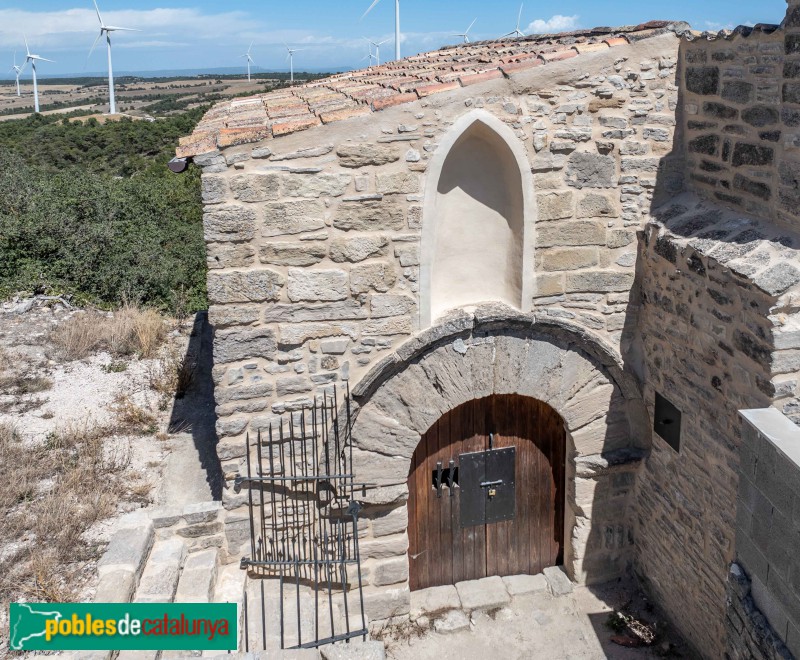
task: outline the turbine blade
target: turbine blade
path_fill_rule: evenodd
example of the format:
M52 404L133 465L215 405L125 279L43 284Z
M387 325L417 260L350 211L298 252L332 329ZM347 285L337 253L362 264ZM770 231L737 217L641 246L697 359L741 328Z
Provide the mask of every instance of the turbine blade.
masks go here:
M141 31L140 29L130 28L111 26L105 26L106 31Z
M26 36L27 35L23 34L24 39L26 48L26 55L30 56L30 53Z
M362 19L368 14L369 14L372 9L381 1L379 0L374 0L370 6L364 13L361 18Z
M465 34L468 34L469 32L472 28L477 20L477 17L476 17L467 29Z
M103 22L96 0L93 0L97 15L100 25L103 26Z
M39 57L35 58L41 61L44 61L54 63L56 62L53 60L41 57Z
M90 58L103 35L103 32L101 31L96 38L91 48L87 57L87 61Z
M517 32L519 32L519 27L521 20L521 15L523 10L524 4L521 4L518 16L517 27Z

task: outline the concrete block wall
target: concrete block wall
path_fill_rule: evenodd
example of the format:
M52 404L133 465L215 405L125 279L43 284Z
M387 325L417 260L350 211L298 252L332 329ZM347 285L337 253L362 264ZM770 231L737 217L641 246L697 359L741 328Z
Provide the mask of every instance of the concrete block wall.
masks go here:
M728 647L731 658L780 657L781 643L796 657L800 657L800 506L800 429L775 408L741 411L742 436L736 523L736 562L744 574L744 580L731 568L731 583L746 585L729 599L730 606L727 615ZM770 625L763 626L756 615L760 612ZM757 611L745 602L749 595Z

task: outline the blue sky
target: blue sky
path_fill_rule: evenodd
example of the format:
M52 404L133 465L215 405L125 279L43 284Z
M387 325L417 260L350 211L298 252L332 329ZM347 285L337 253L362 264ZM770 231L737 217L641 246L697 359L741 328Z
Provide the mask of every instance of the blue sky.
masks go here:
M372 0L227 0L98 0L106 23L143 30L114 35L114 66L117 71L224 67L237 65L252 40L252 55L259 68L277 70L288 68L283 42L303 50L295 55L295 69L366 66L367 45L362 36L377 40L394 39L394 0L382 0L367 17L360 19ZM611 0L561 0L557 3L527 2L523 9L521 25L524 32L558 31L602 25L616 26L656 19L687 20L695 29L718 29L757 22L779 23L785 14L786 0L765 0L759 3L724 0L674 0L660 3ZM99 47L87 63L87 55L96 35L97 21L91 0L0 0L0 63L5 59L10 67L15 48L23 52L22 33L26 32L33 52L57 61L40 65L40 74L103 71L105 51ZM520 0L401 0L402 55L433 49L459 40L451 34L461 32L477 17L470 36L473 40L494 38L515 28ZM380 49L383 60L394 51L391 40Z

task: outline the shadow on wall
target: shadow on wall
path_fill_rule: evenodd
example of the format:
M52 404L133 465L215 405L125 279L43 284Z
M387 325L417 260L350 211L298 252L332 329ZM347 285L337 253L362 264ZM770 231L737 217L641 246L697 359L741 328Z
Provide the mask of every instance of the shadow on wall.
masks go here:
M215 410L214 387L212 376L213 358L213 327L208 323L208 312L198 312L195 318L183 364L195 364L191 382L182 397L175 399L168 427L169 434L190 433L202 468L206 474L206 480L214 500L221 500L224 479L217 451L218 437L216 431L217 416Z

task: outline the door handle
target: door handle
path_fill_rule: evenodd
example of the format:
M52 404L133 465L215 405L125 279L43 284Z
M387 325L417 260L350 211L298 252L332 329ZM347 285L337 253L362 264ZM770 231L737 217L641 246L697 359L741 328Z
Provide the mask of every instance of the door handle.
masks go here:
M481 488L490 488L504 484L504 482L501 478L501 480L487 481L481 482L480 485Z

